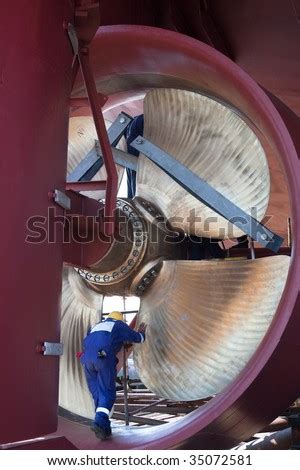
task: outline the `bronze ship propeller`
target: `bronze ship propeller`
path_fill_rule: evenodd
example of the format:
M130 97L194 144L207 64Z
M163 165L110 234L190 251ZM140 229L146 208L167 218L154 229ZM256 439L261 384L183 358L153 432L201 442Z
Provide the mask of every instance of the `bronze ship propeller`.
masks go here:
M60 405L74 413L89 417L93 412L83 376L75 357L75 349L80 347L80 341L85 334L89 324L100 319L103 295L138 295L141 300L137 323L148 323L147 340L142 346L135 345L133 354L135 366L143 383L160 397L180 401L198 400L219 393L238 376L260 344L272 321L286 282L290 257L279 255L250 260L236 258L189 260L188 241L190 236L204 237L214 243L243 235L243 231L194 197L146 156L139 154L137 170L137 191L134 200L118 199L117 212L121 236L115 240L106 256L97 264L87 270L65 267L62 307L62 337L71 352L61 358L60 375ZM169 154L248 214L252 214L254 209L256 221L263 221L266 211L276 213L276 201L272 201L271 181L267 157L256 134L236 111L207 96L188 91L173 89L152 89L146 95L144 101L144 137ZM90 130L83 134L80 145L72 126L69 141L69 170L74 167L93 145L93 135ZM84 117L84 124L90 125L89 120ZM272 230L272 218L268 225ZM103 195L93 194L97 199Z

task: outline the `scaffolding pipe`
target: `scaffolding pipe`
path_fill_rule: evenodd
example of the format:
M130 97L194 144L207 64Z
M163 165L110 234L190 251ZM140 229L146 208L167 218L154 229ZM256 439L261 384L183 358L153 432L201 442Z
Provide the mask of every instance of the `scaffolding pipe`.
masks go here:
M127 359L126 350L126 346L124 343L123 352L123 383L124 401L124 405L125 425L128 426L129 424L129 415L128 396L128 386L127 367Z

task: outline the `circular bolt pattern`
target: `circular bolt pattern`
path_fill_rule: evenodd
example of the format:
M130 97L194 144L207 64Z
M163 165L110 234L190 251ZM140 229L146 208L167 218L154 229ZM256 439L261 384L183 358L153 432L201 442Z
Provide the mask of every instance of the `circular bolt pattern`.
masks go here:
M130 253L126 261L119 268L105 273L96 273L80 268L74 268L82 278L89 282L100 285L106 284L107 285L116 283L128 277L132 271L139 263L143 257L146 249L147 239L144 229L142 220L138 214L128 202L121 199L117 201L117 208L121 210L132 223L133 231L133 241Z

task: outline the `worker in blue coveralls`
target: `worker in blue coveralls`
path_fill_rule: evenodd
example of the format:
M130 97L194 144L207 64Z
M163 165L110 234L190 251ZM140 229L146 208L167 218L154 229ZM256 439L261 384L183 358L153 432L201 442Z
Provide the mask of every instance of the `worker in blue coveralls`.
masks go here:
M116 356L121 349L124 342L137 343L143 343L145 339L146 324L141 324L137 333L124 322L122 312L114 311L109 314L105 320L100 322L93 327L83 341L84 350L80 360L83 366L89 390L94 400L96 413L94 421L91 428L99 439L108 439L111 435L111 427L109 417L116 398L116 384L117 370L116 368L118 360Z

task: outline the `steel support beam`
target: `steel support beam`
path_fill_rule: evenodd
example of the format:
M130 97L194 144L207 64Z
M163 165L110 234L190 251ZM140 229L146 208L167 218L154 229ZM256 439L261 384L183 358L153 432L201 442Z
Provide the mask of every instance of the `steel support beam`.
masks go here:
M116 207L116 203L118 187L118 176L115 163L113 159L110 142L108 136L102 111L101 109L106 99L104 95L98 94L95 81L90 64L89 57L89 51L88 47L80 48L75 28L70 22L67 28L69 37L74 53L74 59L78 59L86 89L92 113L97 134L103 154L103 158L107 175L107 185L106 190L104 214L108 221L107 224L107 234L110 235L114 233L115 224L114 213Z
M106 180L98 180L96 181L92 181L84 182L86 181L72 182L73 183L67 182L66 185L66 190L79 191L77 192L84 191L105 190L106 188Z
M89 101L87 97L71 97L70 100L70 107L89 107L90 105ZM102 94L98 94L99 98L99 99L103 99L103 104L107 101L107 97L104 97L104 99Z
M258 243L274 252L278 251L284 239L277 235L237 206L216 190L200 177L195 174L169 154L139 135L130 145L145 155L174 180L187 191L204 204L225 218L231 223L237 226Z
M119 149L114 148L113 151L113 155L115 163L119 165L132 170L137 171L138 158L126 152Z

